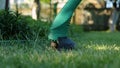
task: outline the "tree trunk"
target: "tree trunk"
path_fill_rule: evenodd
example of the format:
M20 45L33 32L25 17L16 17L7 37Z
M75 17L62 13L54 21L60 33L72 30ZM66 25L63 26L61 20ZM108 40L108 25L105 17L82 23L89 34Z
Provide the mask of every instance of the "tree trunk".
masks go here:
M33 6L32 9L32 18L36 20L38 20L40 17L40 0L34 0Z
M52 22L52 3L51 5L52 0L50 0L50 22Z
M57 10L58 2L54 3L54 9L53 7L54 14L54 18L55 18L57 14Z
M5 5L5 9L6 11L9 10L9 0L6 0Z

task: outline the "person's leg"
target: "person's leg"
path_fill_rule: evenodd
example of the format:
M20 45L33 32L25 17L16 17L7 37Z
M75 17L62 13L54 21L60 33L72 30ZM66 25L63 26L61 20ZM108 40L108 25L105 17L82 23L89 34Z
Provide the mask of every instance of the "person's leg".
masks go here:
M48 38L53 40L57 40L59 42L51 42L51 45L54 47L59 50L60 47L60 49L63 48L68 49L72 49L74 45L72 41L70 39L66 38L67 39L61 38L63 39L58 39L58 37L63 37L68 35L68 33L70 21L71 18L73 13L79 4L82 0L68 0L66 4L64 6L59 13L59 15L58 13L54 20L51 26L50 31L50 35L49 33Z
M111 32L114 32L115 30L116 24L118 20L119 16L119 12L117 10L113 10L112 16L110 22L110 28Z

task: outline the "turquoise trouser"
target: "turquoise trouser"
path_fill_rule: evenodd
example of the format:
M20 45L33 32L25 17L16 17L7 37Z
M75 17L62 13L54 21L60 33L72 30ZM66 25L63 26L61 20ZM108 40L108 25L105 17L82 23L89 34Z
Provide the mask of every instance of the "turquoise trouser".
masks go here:
M68 35L68 31L71 17L72 17L72 15L76 8L82 0L68 0L64 7L63 7L54 20L51 26L50 31L48 38L52 40L57 40L59 36L60 37L66 37Z

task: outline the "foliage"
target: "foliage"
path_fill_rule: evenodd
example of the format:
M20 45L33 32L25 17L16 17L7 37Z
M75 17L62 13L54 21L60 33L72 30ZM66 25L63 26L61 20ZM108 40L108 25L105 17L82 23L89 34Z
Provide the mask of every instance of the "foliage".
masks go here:
M1 11L0 14L0 28L1 34L3 37L3 39L8 39L12 36L13 37L17 37L15 36L21 34L22 35L27 34L25 32L30 29L29 28L27 25L27 22L25 22L23 17L20 16L20 14L10 11Z
M37 33L36 35L36 33L40 32L39 35L39 37L41 37L45 36L46 33L45 33L47 29L48 28L44 28L45 26L45 24L41 24L44 22L39 21L39 22L32 20L33 19L27 16L23 16L20 14L16 12L10 11L1 11L0 14L0 30L1 38L0 39L8 39L6 40L11 39L20 39L24 40L25 39L30 39L28 40L36 38Z
M50 0L40 0L41 2L50 3Z
M29 25L31 29L31 32L33 37L30 38L33 39L40 38L45 37L43 38L47 37L48 32L50 24L49 23L38 20L38 21L33 20L30 18L27 20L29 21Z

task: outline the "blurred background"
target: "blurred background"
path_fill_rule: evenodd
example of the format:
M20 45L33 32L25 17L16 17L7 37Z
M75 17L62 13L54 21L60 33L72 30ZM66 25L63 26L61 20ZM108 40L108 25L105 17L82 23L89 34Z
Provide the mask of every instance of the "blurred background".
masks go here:
M75 11L71 20L71 23L74 24L80 25L82 26L84 31L106 31L108 30L113 31L117 30L118 32L120 29L120 13L119 15L120 11L120 0L83 0L80 4ZM30 17L34 20L39 20L43 22L52 23L52 22L57 14L58 14L61 9L65 4L68 1L66 0L0 0L0 10L11 11L15 12L16 13L18 14L16 15L28 16L24 18L24 19L28 17ZM119 13L116 15L118 15L116 22L111 24L111 21L115 19L113 19L113 14L116 14L114 13ZM114 8L114 4L115 2L117 6L115 7ZM117 10L117 12L114 12L112 11ZM2 19L1 22L3 22ZM3 13L2 11L1 13Z

